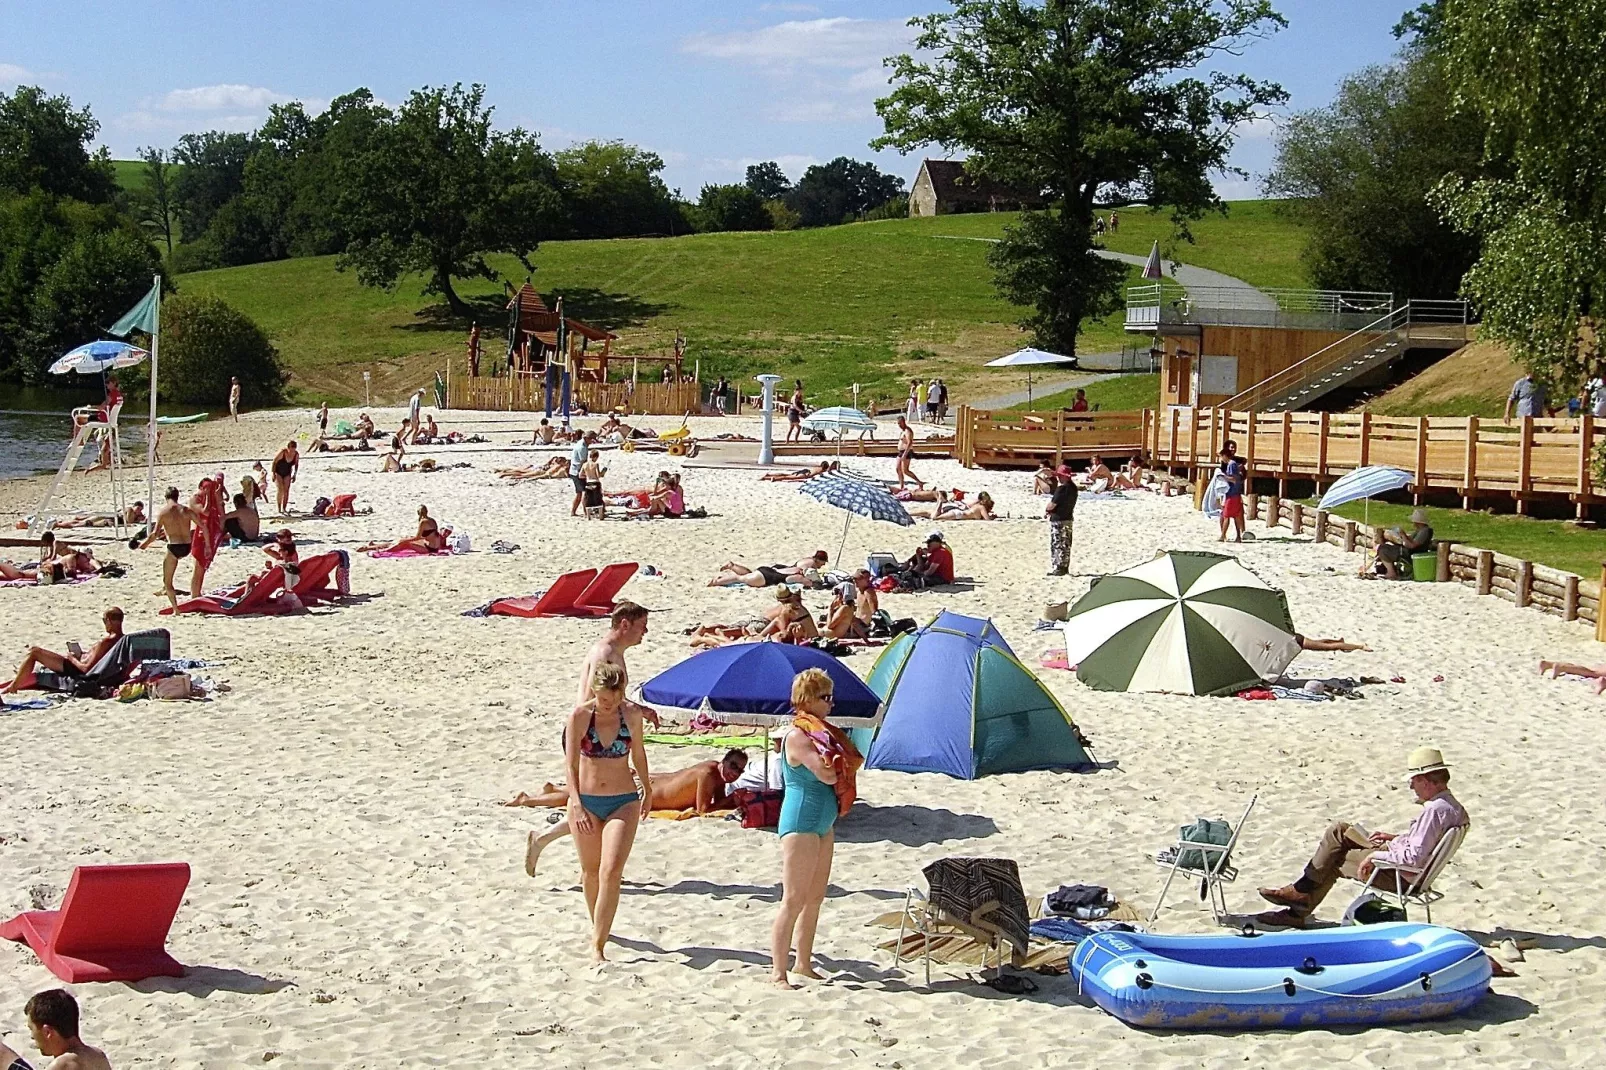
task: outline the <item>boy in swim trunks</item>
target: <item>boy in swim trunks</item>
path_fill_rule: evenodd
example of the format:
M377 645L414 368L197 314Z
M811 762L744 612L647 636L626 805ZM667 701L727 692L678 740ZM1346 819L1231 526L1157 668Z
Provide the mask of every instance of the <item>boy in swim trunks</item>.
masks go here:
M62 988L37 993L28 1000L24 1009L33 1041L40 1053L52 1060L42 1070L111 1070L111 1065L103 1050L85 1044L79 1035L79 1009L73 996ZM0 1070L32 1070L31 1064L4 1042L0 1040Z
M159 537L165 538L167 550L163 567L163 592L176 609L177 603L174 581L178 563L190 555L193 536L193 524L196 518L194 511L178 502L180 493L177 487L168 487L164 504L157 512L151 532L139 548L146 549Z

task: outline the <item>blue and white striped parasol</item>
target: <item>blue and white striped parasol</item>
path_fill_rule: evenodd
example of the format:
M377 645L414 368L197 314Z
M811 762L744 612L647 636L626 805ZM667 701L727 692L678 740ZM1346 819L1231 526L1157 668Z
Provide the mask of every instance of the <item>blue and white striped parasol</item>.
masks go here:
M84 374L100 373L116 368L130 367L141 363L148 355L148 351L121 341L102 340L88 343L75 348L56 360L48 369L51 374L65 374L69 372Z
M800 487L800 492L827 504L867 518L908 526L915 523L903 505L878 484L838 474L828 474L807 480Z
M1414 478L1411 473L1397 467L1377 465L1355 469L1337 480L1322 497L1318 507L1323 510L1332 510L1342 505L1400 489L1410 484Z
M876 422L862 411L846 406L835 406L817 410L802 420L802 425L807 428L826 432L835 431L839 436L849 432L874 431L877 426Z

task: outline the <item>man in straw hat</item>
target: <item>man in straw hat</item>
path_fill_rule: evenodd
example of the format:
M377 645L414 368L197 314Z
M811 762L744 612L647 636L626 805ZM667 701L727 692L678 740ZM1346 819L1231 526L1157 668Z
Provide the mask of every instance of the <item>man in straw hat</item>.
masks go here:
M1450 771L1439 748L1423 746L1412 751L1407 762L1410 787L1423 808L1402 835L1371 831L1342 821L1328 826L1302 876L1291 885L1258 890L1263 899L1286 908L1267 920L1302 928L1341 876L1366 882L1377 863L1384 861L1397 868L1420 873L1447 830L1470 825L1468 814L1448 790Z
M1427 510L1417 507L1410 515L1411 531L1406 532L1396 527L1383 532L1383 542L1376 548L1377 565L1388 579L1401 579L1401 569L1410 569L1410 558L1416 553L1431 552L1433 540L1433 529L1429 526Z

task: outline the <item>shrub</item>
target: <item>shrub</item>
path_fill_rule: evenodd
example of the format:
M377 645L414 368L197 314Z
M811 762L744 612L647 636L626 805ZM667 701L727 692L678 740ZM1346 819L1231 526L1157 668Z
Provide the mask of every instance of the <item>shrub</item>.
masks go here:
M798 213L791 208L783 200L772 200L765 202L765 207L771 217L772 229L780 231L795 230L801 225L801 219Z
M246 316L217 297L180 295L164 303L162 311L159 385L163 399L184 404L224 405L228 398L231 376L239 378L244 404L255 407L282 403L288 376L277 351L261 328Z

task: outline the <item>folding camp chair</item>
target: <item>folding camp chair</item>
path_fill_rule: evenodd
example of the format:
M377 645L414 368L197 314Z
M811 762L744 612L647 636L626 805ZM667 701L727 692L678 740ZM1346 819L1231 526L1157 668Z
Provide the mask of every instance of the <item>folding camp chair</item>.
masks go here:
M1183 840L1179 837L1168 860L1162 857L1156 859L1157 864L1168 869L1167 876L1157 901L1147 920L1152 924L1156 920L1173 881L1180 872L1200 878L1199 897L1201 901L1209 900L1213 914L1218 923L1229 917L1222 885L1235 881L1238 871L1230 862L1232 853L1258 797L1257 793L1252 795L1239 820L1231 829L1227 844L1221 845ZM1199 865L1184 865L1184 852L1198 852Z
M972 911L969 918L959 919L931 903L928 897L916 887L910 886L907 890L903 914L900 918L897 942L894 946L894 967L898 968L902 962L904 934L911 931L921 937L920 953L923 959L925 985L931 985L931 949L933 941L948 937L968 937L983 946L982 969L987 969L988 951L992 952L994 969L1002 970L1004 936L996 927L987 925L986 916L998 907L998 903L986 904Z
M166 952L164 943L189 881L190 867L185 863L82 866L75 869L59 910L26 912L0 925L0 938L26 943L54 975L70 983L142 980L154 976L182 976L185 968Z
M592 616L603 616L612 612L618 592L636 573L639 565L635 562L622 562L608 565L601 569L575 600L572 608L568 612L573 615Z
M1466 826L1457 826L1446 831L1430 854L1425 866L1418 871L1381 860L1375 863L1364 889L1393 902L1406 912L1408 904L1417 904L1423 907L1431 925L1431 904L1443 898L1443 894L1433 888L1433 884L1451 860L1464 839L1468 830Z
M72 694L86 695L123 684L135 666L145 660L165 660L171 657L170 633L165 629L153 629L126 634L84 675L76 676L43 670L36 671L32 684L25 683L25 688Z

